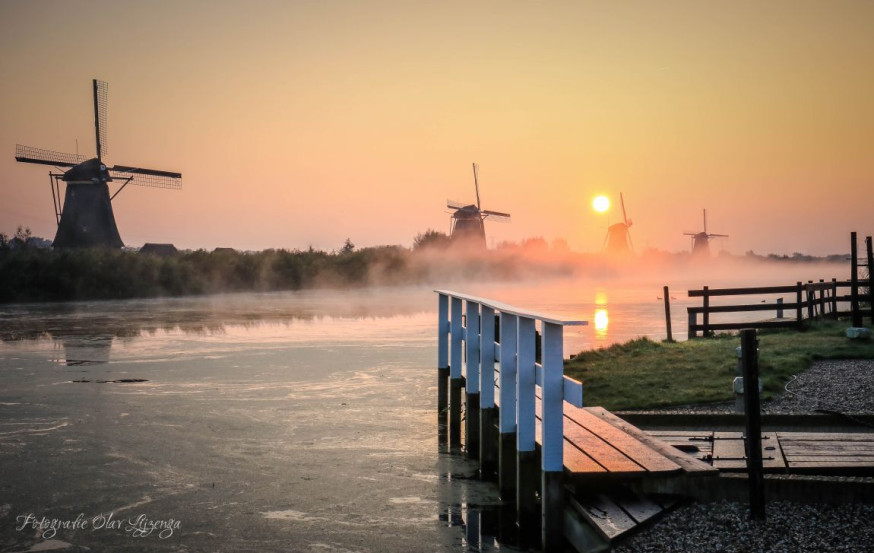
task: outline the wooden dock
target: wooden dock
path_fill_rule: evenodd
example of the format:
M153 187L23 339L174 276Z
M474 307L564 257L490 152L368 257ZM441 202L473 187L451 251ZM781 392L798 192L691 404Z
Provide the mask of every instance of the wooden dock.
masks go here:
M521 534L538 534L543 551L563 551L568 543L581 552L606 551L618 539L652 521L678 502L678 493L699 498L701 490L734 491L739 487L730 474L748 470L743 433L708 430L667 430L646 432L600 407L583 407L583 384L563 375L563 326L585 324L514 307L491 300L442 290L438 292L438 442L449 451L462 452L478 462L480 478L496 481L503 502L513 510L514 523ZM825 434L775 431L763 433L761 442L764 471L776 473L874 474L874 434ZM760 483L762 471L754 472Z
M863 433L779 432L762 432L763 469L767 473L851 475L861 476L874 474L874 432ZM746 458L742 433L699 430L652 430L648 434L724 472L741 471L746 470Z

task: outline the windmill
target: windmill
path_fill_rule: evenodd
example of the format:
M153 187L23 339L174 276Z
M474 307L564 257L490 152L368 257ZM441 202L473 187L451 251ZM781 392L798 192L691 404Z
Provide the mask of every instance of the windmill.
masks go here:
M630 235L629 230L633 223L627 216L622 193L620 191L620 200L622 211L623 221L609 226L605 238L605 252L612 254L626 254L633 252L633 246Z
M703 211L703 232L684 232L684 235L691 236L691 251L693 255L706 257L710 255L709 242L711 238L726 237L729 235L709 233L708 234L707 229L706 208Z
M108 149L106 122L106 112L108 89L107 82L92 80L96 147L96 158L87 159L79 154L69 154L20 145L16 145L16 160L20 162L49 165L58 168L68 168L62 173L49 173L56 218L58 226L52 246L57 248L94 247L122 248L123 244L118 231L111 202L128 184L159 188L179 189L181 185L181 173L148 169L123 165L106 166L103 158ZM120 187L110 196L108 182L121 183ZM60 182L65 182L66 188L63 203L60 194Z
M486 247L486 240L484 226L484 220L489 217L504 221L509 220L511 214L481 209L480 196L478 186L478 164L472 163L476 194L476 204L464 205L459 202L447 201L447 207L456 210L451 214L450 237L453 242L462 242L484 248Z

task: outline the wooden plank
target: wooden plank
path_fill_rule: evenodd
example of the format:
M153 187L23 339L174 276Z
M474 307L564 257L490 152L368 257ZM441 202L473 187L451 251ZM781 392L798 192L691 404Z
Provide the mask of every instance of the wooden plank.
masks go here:
M563 445L563 465L565 469L575 474L589 474L606 473L607 470L590 457L584 453L569 440L565 431L565 437ZM542 445L542 430L540 424L535 424L535 442Z
M565 420L565 438L611 473L621 473L625 474L636 473L646 473L646 469L625 455L612 443L582 427L572 420Z
M848 461L844 460L836 461L826 461L818 460L816 461L792 461L789 466L791 469L806 468L869 468L874 469L874 464L866 461Z
M746 288L736 288L714 289L708 289L707 294L709 296L751 295L771 294L782 293L791 293L797 290L797 285L789 285L785 286L754 287ZM688 290L688 297L703 297L703 290Z
M862 457L858 456L832 455L798 455L789 457L788 461L791 465L802 462L845 462L855 464L869 464L874 467L874 456L866 456Z
M821 441L849 441L870 442L874 441L874 433L852 433L800 432L777 432L778 437L781 441L786 440Z
M593 426L587 428L597 433L593 428L603 425L622 430L628 439L658 456L653 458L655 469L645 465L652 472L670 472L682 470L690 473L707 474L716 472L713 467L651 436L604 409L599 407L565 410L575 420L584 420ZM619 447L627 454L625 447Z
M571 497L570 502L584 519L588 521L605 539L612 541L635 527L637 523L617 505L604 495L597 495L576 501Z
M715 432L713 446L713 466L720 469L747 469L745 446L742 433L738 432ZM772 469L781 469L787 467L775 433L762 433L762 450L763 468Z
M610 494L610 498L618 505L634 520L640 524L656 516L662 512L663 508L655 502L644 496L626 488L617 487L615 490L611 490Z
M842 452L862 454L866 453L870 454L874 454L874 443L870 444L861 442L791 442L782 444L784 452L812 452L824 452L837 453Z

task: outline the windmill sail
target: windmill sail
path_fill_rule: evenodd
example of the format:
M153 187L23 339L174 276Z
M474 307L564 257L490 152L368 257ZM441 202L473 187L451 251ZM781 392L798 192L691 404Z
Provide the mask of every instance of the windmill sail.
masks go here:
M86 160L85 156L75 154L71 154L16 144L16 149L15 160L21 162L49 165L59 167L73 167L81 163Z

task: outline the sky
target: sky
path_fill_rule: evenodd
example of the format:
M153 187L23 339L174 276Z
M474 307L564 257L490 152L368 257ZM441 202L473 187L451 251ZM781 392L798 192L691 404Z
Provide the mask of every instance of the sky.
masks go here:
M690 247L685 231L699 231L706 207L709 231L730 235L712 245L733 252L822 255L849 251L849 231L874 234L874 2L864 1L497 2L188 0L174 1L0 0L0 230L10 234L19 223L50 239L56 230L47 166L15 162L15 144L95 155L91 79L108 81L108 162L182 172L182 190L126 187L112 203L126 245L169 241L181 248L340 248L348 236L356 246L411 245L418 232L450 229L446 201L475 202L471 162L478 162L482 208L512 213L510 223L485 223L489 242L564 238L575 251L595 252L602 248L607 226L620 220L617 195L624 194L635 249L682 251ZM590 205L598 193L611 197L614 208L600 215Z

